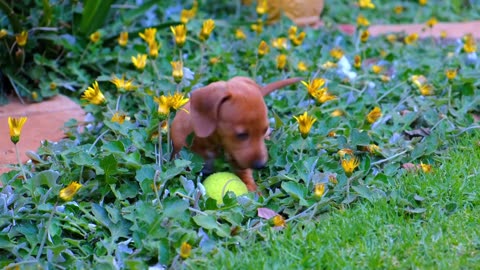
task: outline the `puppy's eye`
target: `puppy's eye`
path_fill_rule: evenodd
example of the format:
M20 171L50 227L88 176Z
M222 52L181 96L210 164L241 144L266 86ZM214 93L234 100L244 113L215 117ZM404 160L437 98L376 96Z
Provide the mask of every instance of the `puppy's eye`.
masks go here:
M249 138L249 134L246 132L241 132L236 134L236 138L241 141L247 140Z

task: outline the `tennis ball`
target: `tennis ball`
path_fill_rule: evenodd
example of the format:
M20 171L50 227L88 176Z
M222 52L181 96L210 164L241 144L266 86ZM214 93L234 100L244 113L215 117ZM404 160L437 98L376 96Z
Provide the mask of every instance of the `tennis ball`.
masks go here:
M219 204L223 203L223 196L229 191L234 192L236 196L239 196L248 193L248 190L246 186L238 176L232 173L228 172L219 172L211 175L206 178L203 183L204 187L208 196L216 200Z

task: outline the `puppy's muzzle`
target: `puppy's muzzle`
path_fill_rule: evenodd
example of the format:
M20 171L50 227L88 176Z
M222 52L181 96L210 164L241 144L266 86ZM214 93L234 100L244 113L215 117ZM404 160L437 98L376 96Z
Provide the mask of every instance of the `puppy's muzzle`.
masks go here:
M265 167L266 165L266 161L260 160L255 160L252 164L252 168L255 169L261 169Z

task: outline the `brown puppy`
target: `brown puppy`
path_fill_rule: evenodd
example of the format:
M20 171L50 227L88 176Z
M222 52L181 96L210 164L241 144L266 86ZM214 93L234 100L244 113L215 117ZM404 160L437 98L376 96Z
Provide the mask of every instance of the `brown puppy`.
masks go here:
M226 157L233 166L234 171L242 180L250 191L255 191L257 187L253 178L252 169L259 169L265 166L268 159L268 155L264 140L269 128L267 109L263 97L276 89L292 84L301 80L300 78L293 78L275 82L262 87L255 83L252 79L245 77L235 77L227 81L215 82L192 92L190 100L184 107L185 110L179 110L173 120L171 128L171 136L173 143L173 150L172 157L178 153L182 147L186 147L189 134L194 133L191 150L203 157L205 161L204 171L213 173L213 161L223 150Z

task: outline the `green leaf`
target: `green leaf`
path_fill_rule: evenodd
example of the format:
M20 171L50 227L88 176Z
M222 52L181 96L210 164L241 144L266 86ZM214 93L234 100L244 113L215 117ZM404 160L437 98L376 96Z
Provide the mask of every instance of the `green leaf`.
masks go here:
M155 174L155 170L153 166L154 165L142 165L141 168L136 171L135 179L139 182L141 183L142 182L146 179L154 180L153 179Z
M370 143L370 138L367 132L365 131L360 131L357 129L352 129L350 137L351 143L353 146L362 145L369 145Z
M109 184L115 183L116 181L115 177L112 176L118 173L118 164L116 158L111 154L109 155L100 160L100 167L103 169L105 177L105 181Z
M108 228L111 233L113 240L116 240L120 237L128 237L130 227L132 223L122 218L116 217L117 222L115 223L110 219L108 213L105 208L97 204L93 203L92 206L92 211L94 215L98 220L104 227Z
M275 121L275 129L277 129L281 128L284 124L279 115L275 112L273 112Z
M34 187L38 187L42 185L46 185L50 188L56 186L56 182L60 175L60 173L56 171L50 170L46 170L48 171L43 171L36 174L28 181L30 185Z
M305 199L306 193L307 195L307 190L305 186L299 183L291 181L283 181L281 185L282 189L286 192L291 196L299 200L301 206L309 206L309 204Z
M90 155L84 152L79 152L72 158L72 162L80 166L86 166L95 169L96 173L101 175L102 174L104 173L102 169L98 166L98 160L93 159Z
M84 2L82 16L80 23L79 31L84 34L89 34L95 31L101 27L107 18L112 4L115 0L104 0L100 1L96 0L86 0Z
M125 154L125 149L124 144L120 141L109 141L103 145L101 149L106 152L116 153L121 154Z
M187 201L180 199L174 198L176 199L169 199L164 201L164 206L165 208L163 214L167 217L173 218L177 216L182 215L188 208L189 204Z
M208 230L213 230L221 237L225 237L229 236L230 232L228 227L223 227L218 224L216 219L214 216L208 215L198 215L194 217L193 218L194 222L201 227Z

